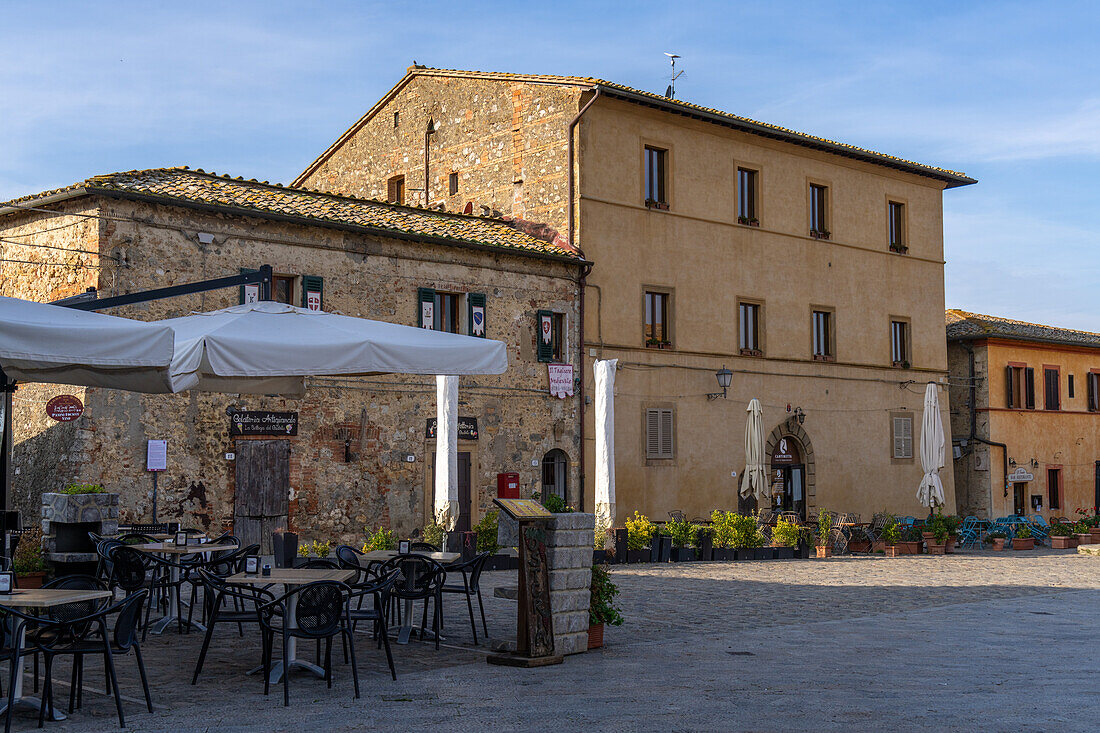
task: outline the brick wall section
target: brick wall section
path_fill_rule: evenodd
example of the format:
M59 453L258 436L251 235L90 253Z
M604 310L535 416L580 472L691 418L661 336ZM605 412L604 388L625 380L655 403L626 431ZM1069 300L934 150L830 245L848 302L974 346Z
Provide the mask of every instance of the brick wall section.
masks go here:
M574 654L586 651L588 638L591 575L593 551L595 515L586 513L565 513L556 515L549 523L547 539L550 591L556 654Z
M388 178L405 175L406 203L424 205L424 134L430 116L437 126L429 144L429 204L444 203L448 211L462 211L469 201L476 215L483 204L508 215L549 224L564 234L566 227L567 126L580 107L581 87L416 75L308 176L301 181L302 187L386 200ZM449 195L448 178L452 172L459 175L458 194ZM394 127L394 112L398 112L399 124Z
M72 267L6 270L0 293L41 301L82 292L87 285L97 285L103 297L238 273L240 268L271 264L277 274L324 277L324 310L416 326L417 287L487 295L487 336L507 343L509 367L505 374L460 378L460 416L477 416L481 439L459 447L470 451L474 522L491 506L498 472L518 470L523 497L541 488L541 468L530 464L557 447L570 456L569 501L577 501L580 401L549 396L546 366L535 359L536 311L543 308L567 313L569 359L579 371L576 265L496 252L418 243L302 225L97 197L84 205L108 218L36 235L33 242L56 243L59 232L95 231L98 245L72 235L69 248L111 252L119 261L103 259L92 275ZM299 411L299 435L291 440L290 524L306 539L361 543L366 527L387 526L408 537L422 528L430 494L432 441L425 438L425 421L435 415L435 381L432 377L386 375L359 379L309 380L305 398L195 393L152 395L51 385L26 385L16 393L14 502L28 517L39 515L42 492L56 491L74 480L97 482L119 495L122 522L151 519L151 481L145 469L146 439L168 438L168 470L160 476L159 519L219 532L232 526L236 475L225 409ZM236 305L239 293L234 288L115 309L114 314L148 321ZM44 415L47 397L68 391L85 401L85 415L70 423L56 423ZM0 220L0 238L27 231L21 218ZM45 261L67 262L67 252L41 249ZM66 217L47 217L35 225L43 228L70 223ZM344 462L344 437L352 440L353 461ZM209 246L198 243L198 231L215 235Z

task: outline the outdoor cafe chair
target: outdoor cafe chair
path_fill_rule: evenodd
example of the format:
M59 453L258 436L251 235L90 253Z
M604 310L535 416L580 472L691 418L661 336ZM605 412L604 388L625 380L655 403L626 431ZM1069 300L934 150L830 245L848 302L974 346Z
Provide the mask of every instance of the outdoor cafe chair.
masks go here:
M326 642L325 661L325 677L330 689L332 684L331 646L333 637L342 635L349 646L355 698L360 696L358 675L353 640L348 620L350 589L346 584L332 581L319 581L294 587L283 595L259 606L258 610L263 640L264 695L269 694L274 638L277 633L281 637L283 660L289 659L288 641L291 636L305 640L313 639ZM284 706L289 706L289 667L282 675L284 694ZM296 603L296 624L292 627L286 623L289 603Z
M440 552L440 548L433 544L421 541L419 542L412 542L410 545L410 552L417 552L421 553L428 552Z
M379 575L389 575L396 570L399 574L393 586L392 595L394 599L406 602L409 612L405 620L406 625L412 623L411 607L418 600L425 602L419 638L424 638L429 603L434 603L433 624L433 631L435 638L435 649L439 648L440 625L442 602L442 588L447 576L447 571L441 564L425 556L412 554L391 558L379 569Z
M347 612L352 632L359 621L368 621L372 623L375 637L379 648L384 647L392 677L396 682L396 672L389 639L385 610L389 604L389 600L393 585L400 575L396 571L382 577L367 579L360 583L352 585ZM371 600L369 608L363 608L363 603L367 599ZM347 662L347 647L345 646L345 662ZM352 608L353 600L356 607Z
M202 586L204 595L202 623L207 624L209 619L206 594L211 592L209 587L204 581L199 571L214 576L223 580L228 577L244 570L247 556L259 555L260 547L258 543L244 547L240 547L227 553L217 555L199 564L190 566L186 569L187 581L192 584L191 601L188 610L187 622L190 627L196 602L198 589ZM244 610L238 598L233 597L234 611ZM239 632L243 637L243 628L239 627Z
M58 620L48 617L36 617L0 604L0 612L7 614L19 624L32 625L40 632L32 638L28 635L29 648L17 651L13 664L8 695L8 710L14 705L15 674L19 667L18 659L29 651L42 653L45 659L46 676L39 716L39 727L42 727L47 711L54 717L52 667L55 656L73 655L78 700L82 697L79 687L83 685L83 657L92 654L103 654L106 679L109 690L113 691L120 727L126 728L113 656L134 650L148 710L154 712L137 631L142 607L147 591L141 590L111 606L98 609L86 615ZM107 616L117 614L112 634L108 629ZM78 637L71 630L90 627L86 634ZM71 607L78 604L64 604Z
M444 583L441 587L441 593L463 594L466 598L475 646L478 642L475 620L472 607L472 597L477 598L486 639L489 639L480 586L481 575L490 556L491 552L483 552L466 562L458 564L451 564L446 567L448 576L452 578L457 574L461 575L462 585L455 583L450 584Z
M45 617L62 624L72 618L88 616L106 605L109 599L100 599L63 604L45 609ZM85 575L68 575L43 583L43 589L53 589L107 590L106 584L96 577ZM57 634L58 628L27 628L27 639L31 641ZM39 681L39 654L33 651L33 689L37 692ZM90 625L85 624L81 626L68 628L66 632L75 638L83 637L88 632ZM76 669L74 665L73 683L70 692L69 712L73 709L73 692L76 687Z
M239 585L227 583L225 579L200 567L195 574L204 587L203 603L206 622L206 630L191 684L195 685L204 665L215 627L218 623L232 623L237 625L239 633L243 637L243 624L252 623L262 629L259 611L259 606L274 600L275 596L267 589L251 585ZM234 603L231 608L228 603L231 599Z

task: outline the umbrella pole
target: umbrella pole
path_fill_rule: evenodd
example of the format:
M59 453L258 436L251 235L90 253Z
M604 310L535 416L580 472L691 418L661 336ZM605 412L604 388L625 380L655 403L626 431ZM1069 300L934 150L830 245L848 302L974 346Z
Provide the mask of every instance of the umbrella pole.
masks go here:
M157 504L158 494L158 471L152 471L153 491L152 502L152 523L156 525L158 510Z
M16 389L16 384L13 380L9 380L6 374L0 368L0 389L3 393L3 408L2 423L0 423L0 510L7 511L9 504L12 484L11 470L13 442L12 427L13 394Z

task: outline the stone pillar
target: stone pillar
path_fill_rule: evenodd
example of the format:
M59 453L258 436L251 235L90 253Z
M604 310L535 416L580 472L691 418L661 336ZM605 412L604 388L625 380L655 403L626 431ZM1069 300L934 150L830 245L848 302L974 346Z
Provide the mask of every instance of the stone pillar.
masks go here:
M547 524L547 545L550 593L556 653L565 655L587 651L591 575L594 537L595 515L584 513L559 513Z

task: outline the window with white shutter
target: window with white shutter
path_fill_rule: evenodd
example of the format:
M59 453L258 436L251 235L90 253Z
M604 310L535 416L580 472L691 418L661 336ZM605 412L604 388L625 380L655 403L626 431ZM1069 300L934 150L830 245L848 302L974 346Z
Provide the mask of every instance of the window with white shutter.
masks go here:
M898 459L913 459L913 441L912 432L913 418L910 416L892 416L893 450L893 458Z
M645 447L647 459L673 459L674 443L674 433L673 410L669 408L648 408L645 413L646 441Z

